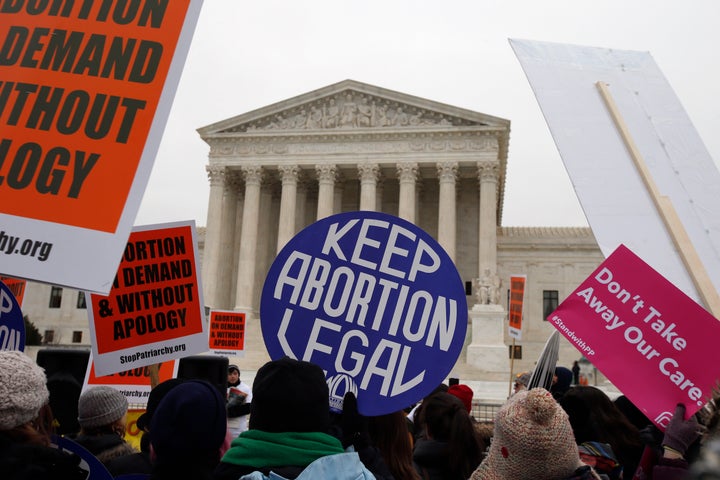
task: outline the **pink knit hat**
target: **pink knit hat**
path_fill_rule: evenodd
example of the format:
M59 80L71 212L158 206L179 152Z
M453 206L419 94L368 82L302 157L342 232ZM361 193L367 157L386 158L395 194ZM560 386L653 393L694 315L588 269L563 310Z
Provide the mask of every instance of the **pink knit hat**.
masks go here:
M519 392L511 397L505 405L496 414L492 441L488 455L472 475L471 480L550 480L569 477L578 468L582 466L572 429L567 415L548 391L541 387Z

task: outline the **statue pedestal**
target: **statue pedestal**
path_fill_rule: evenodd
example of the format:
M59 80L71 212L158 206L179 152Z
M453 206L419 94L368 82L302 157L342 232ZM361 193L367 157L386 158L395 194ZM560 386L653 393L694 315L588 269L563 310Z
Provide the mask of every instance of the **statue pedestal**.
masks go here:
M494 373L509 373L508 347L504 344L504 333L506 313L502 306L490 304L485 305L475 304L469 312L472 328L471 342L467 347L467 363L483 372Z

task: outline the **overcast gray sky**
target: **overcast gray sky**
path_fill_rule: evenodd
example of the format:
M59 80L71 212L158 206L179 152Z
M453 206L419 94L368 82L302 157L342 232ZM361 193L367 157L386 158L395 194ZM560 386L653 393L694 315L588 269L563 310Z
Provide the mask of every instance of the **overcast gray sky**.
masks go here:
M720 162L720 52L720 1L716 0L607 0L603 2L576 0L375 0L353 1L331 0L205 0L159 151L135 224L140 225L194 219L199 227L206 223L209 186L205 170L209 149L195 129L344 80L350 79L511 120L511 130L503 225L570 226L587 224L548 128L524 74L507 40L512 38L649 52L676 92L717 166Z

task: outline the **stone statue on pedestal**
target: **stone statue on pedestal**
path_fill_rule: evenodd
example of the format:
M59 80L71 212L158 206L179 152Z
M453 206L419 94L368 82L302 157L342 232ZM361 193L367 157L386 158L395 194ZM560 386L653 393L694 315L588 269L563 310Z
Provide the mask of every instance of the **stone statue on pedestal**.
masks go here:
M476 294L479 304L484 305L492 304L494 305L498 305L500 300L500 290L501 282L500 277L489 269L484 269L483 276L477 279L477 292Z

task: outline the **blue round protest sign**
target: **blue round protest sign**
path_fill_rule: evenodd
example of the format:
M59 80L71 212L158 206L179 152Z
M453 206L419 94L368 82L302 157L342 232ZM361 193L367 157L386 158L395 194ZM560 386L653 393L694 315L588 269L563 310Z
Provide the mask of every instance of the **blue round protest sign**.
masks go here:
M423 398L444 380L455 364L464 344L468 315L464 285L452 260L431 236L410 222L387 214L366 211L337 214L318 221L298 233L280 252L271 266L263 288L260 315L263 337L271 358L276 359L286 356L312 362L324 368L330 391L330 403L333 410L341 410L343 396L348 390L357 394L359 413L370 416L386 414L405 408Z
M11 290L0 280L0 350L13 350L24 351L25 345L25 329L23 316L21 308Z

